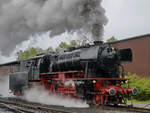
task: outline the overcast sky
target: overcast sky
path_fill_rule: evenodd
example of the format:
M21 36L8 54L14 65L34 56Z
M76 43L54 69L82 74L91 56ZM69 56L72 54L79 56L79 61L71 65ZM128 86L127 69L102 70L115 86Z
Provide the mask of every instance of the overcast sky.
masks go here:
M103 4L102 4L106 11L106 14L109 21L105 27L104 35L103 40L105 41L109 38L113 36L120 40L123 39L145 34L149 34L150 32L150 0L103 0ZM54 38L50 41L49 42L48 33L44 35L43 34L42 39L40 37L39 40L35 45L42 45L43 48L46 48L50 45L54 46L59 44L59 42L68 40L69 39L69 36L64 34L61 36L59 36L64 38ZM67 36L68 38L66 38ZM44 37L46 38L43 38ZM46 44L43 44L44 43Z
M103 0L103 5L106 11L106 14L109 20L109 21L106 27L105 28L105 33L104 38L105 40L110 37L113 36L114 36L119 39L128 38L134 36L150 33L150 0Z
M109 21L107 25L105 27L104 35L103 39L104 41L113 36L120 40L125 38L129 38L135 36L146 34L150 33L150 0L103 0L103 4L102 4L106 11L106 14ZM45 38L46 41L43 40L43 37L42 40L38 41L37 45L38 43L38 46L40 42L45 43L43 42L47 42L48 44L44 44L43 46L49 45L50 44L49 43L53 45L57 45L58 41L61 42L59 41L68 40L65 38L63 38L59 40L54 38L51 42L53 42L54 43L50 43L48 40L48 38ZM60 37L69 37L65 35L64 35ZM46 36L47 35L43 36L46 37Z
M105 8L107 17L108 17L109 22L108 23L105 27L105 30L103 39L104 41L113 36L120 40L125 38L129 38L131 37L150 33L150 0L103 0L103 7ZM66 33L56 37L57 38L49 38L49 33L46 33L39 37L36 37L37 41L33 40L27 41L22 44L23 45L18 47L23 49L23 50L31 46L38 47L40 47L44 49L48 48L49 46L56 47L62 41L66 41L72 36L67 35ZM15 57L12 54L10 59L10 57L6 58L7 57L1 57L2 61L4 62L8 61L8 59L14 60ZM77 37L75 34L73 37ZM17 48L16 52L18 50Z

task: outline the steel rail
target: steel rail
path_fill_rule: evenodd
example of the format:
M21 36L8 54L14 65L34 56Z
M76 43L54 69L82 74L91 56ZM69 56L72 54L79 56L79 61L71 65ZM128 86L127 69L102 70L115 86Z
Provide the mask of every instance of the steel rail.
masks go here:
M16 113L34 113L36 112L32 112L26 109L23 109L13 105L8 105L4 103L0 103L0 107L1 106L4 108L6 108L10 111L12 111Z
M126 111L130 112L143 113L150 113L150 109L147 108L143 108L131 106L115 106L117 107L111 106L107 106L103 107L103 109L107 110L105 109L110 110L115 110Z
M73 113L71 112L59 109L57 109L46 107L34 105L24 104L19 102L15 102L3 100L0 99L0 103L2 106L2 103L4 107L6 107L11 110L16 111L20 113L35 113L36 109L38 111L42 111L54 113ZM33 110L35 111L30 111Z
M27 108L24 110L29 109L27 110L31 109L30 111L25 112L27 113L31 113L33 112L31 110L40 111L55 113L73 113L73 110L72 112L67 110L68 109L64 110L63 108L63 110L60 108L56 108L48 107L37 105L35 103L35 105L31 102L32 103L28 102L30 103L23 102L26 100L18 100L18 98L16 102L14 98L14 100L1 99L0 97L0 104L2 104L7 105L13 105L14 107L11 106L10 109L12 108L12 109L14 108L14 112L15 111L15 106L16 106L19 108L20 106L20 109L16 109L19 111L17 112L19 113L23 113L26 111L21 110L21 107L23 108ZM129 112L140 113L150 113L150 109L146 108L142 108L131 106L124 106L118 105L120 106L102 106L96 107L92 106L96 109L108 110L115 111ZM89 107L88 109L90 109ZM92 107L91 108L92 110ZM77 111L78 113L78 110Z

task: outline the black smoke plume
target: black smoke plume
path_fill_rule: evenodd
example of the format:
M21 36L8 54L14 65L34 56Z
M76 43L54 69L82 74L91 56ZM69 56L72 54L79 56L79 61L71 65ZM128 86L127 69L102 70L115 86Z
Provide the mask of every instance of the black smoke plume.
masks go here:
M82 30L82 31L87 33L91 33L94 40L101 40L101 38L103 34L103 26L107 23L107 19L105 16L105 12L101 5L102 0L0 0L0 50L3 55L8 55L16 46L18 44L26 40L28 40L31 35L36 35L34 34L50 31L50 37L58 35L67 31L68 32L74 32Z

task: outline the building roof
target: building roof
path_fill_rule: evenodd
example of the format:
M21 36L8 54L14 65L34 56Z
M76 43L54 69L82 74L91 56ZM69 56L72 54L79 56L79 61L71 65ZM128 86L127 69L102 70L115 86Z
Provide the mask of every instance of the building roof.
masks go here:
M111 42L111 44L122 42L132 40L144 38L148 37L146 38L150 38L150 34L143 34L145 35L141 35L133 37L127 38L122 40L114 41L116 42Z
M13 61L11 62L0 64L0 66L6 66L18 64L21 62L18 61Z

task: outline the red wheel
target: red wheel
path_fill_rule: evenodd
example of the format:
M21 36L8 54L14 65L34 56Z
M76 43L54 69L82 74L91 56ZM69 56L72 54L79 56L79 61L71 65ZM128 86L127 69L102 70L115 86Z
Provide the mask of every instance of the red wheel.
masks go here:
M50 92L55 93L56 91L55 90L55 86L51 84L50 87Z
M95 95L93 99L93 103L97 106L101 105L100 104L100 95Z

